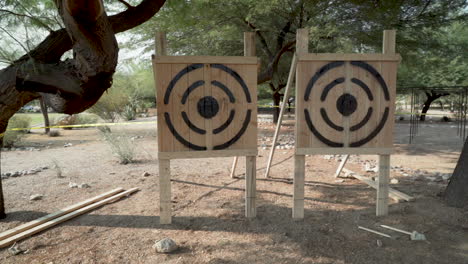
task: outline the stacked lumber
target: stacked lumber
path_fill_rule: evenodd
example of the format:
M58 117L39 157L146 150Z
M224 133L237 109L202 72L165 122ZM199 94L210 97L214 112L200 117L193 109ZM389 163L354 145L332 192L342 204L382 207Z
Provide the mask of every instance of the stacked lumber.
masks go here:
M138 188L133 188L126 191L122 188L117 188L115 189L100 195L62 209L58 211L14 228L0 233L0 249L11 245L18 241L36 234L70 219L95 209L103 205L114 202L123 197L125 197L139 190Z

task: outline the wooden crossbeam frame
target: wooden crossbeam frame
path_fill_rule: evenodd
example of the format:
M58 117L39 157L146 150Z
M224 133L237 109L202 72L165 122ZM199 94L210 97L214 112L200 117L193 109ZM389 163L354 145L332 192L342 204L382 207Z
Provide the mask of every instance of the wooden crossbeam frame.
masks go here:
M171 178L170 159L191 158L216 157L230 157L234 156L234 161L231 170L231 177L234 177L235 170L239 156L245 156L246 160L245 186L245 215L248 219L256 217L256 162L257 150L227 150L223 151L217 150L218 151L189 152L177 152L179 153L162 152L158 153L159 165L159 192L160 204L159 208L160 220L160 224L172 224L171 187ZM255 32L244 32L244 56L255 57ZM155 40L156 50L156 54L162 56L167 56L167 42L165 32L157 32ZM229 60L242 62L245 60L240 57L230 57ZM252 64L258 62L252 58ZM174 60L168 59L171 61L176 61L181 59L179 58ZM197 57L192 57L196 59Z

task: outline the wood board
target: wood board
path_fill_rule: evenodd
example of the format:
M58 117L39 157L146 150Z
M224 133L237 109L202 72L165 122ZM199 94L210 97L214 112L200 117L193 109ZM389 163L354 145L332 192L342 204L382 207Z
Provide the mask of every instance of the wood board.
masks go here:
M210 152L222 151L224 155L230 151L235 155L234 151L247 151L257 153L257 57L225 57L203 56L154 56L153 61L156 88L158 115L158 140L160 156L168 155L172 158L184 158L190 152L194 153L190 157L197 158L197 153ZM180 157L176 153L181 153Z
M396 54L299 54L296 77L297 84L296 93L297 108L296 121L296 148L301 150L299 154L314 154L327 149L326 153L353 154L363 148L367 154L382 154L391 152L393 145L393 132L396 90L396 72L400 57Z

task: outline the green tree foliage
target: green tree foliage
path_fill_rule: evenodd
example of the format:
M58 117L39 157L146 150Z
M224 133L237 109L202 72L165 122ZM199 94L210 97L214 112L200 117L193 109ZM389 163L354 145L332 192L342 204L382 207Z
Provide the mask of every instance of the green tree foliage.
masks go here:
M259 88L262 97L269 93L275 100L275 104L280 103L277 99L281 89L285 85L294 47L295 33L298 28L306 27L310 29L310 52L381 52L382 30L387 29L397 29L397 50L403 57L400 83L410 83L414 81L415 71L425 83L435 83L438 75L447 77L443 83L458 83L466 67L458 63L464 59L460 57L454 58L453 54L461 54L458 44L450 44L452 48L440 49L451 42L450 30L466 31L466 25L460 22L466 19L466 1L431 0L385 1L337 0L333 1L263 0L238 0L228 1L206 0L193 1L173 0L168 3L151 21L133 32L138 36L133 39L135 44L145 43L150 51L154 49L153 37L156 31L167 31L169 46L169 53L175 55L243 55L243 44L242 33L246 31L256 31L257 56L261 58L262 67L258 82L268 84ZM466 35L453 32L458 38L459 43L466 43ZM455 76L449 77L444 73L448 68L443 65L453 66L455 70L450 70ZM452 56L441 56L437 50L443 50ZM423 53L428 50L434 54L430 59ZM437 69L437 73L427 74ZM270 91L264 91L266 86Z

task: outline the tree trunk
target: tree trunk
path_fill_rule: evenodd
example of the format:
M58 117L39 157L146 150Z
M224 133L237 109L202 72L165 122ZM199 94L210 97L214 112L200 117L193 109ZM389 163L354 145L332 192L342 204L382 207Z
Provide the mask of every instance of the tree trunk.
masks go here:
M3 191L2 180L0 176L0 219L4 219L6 216L5 212L4 203ZM3 142L3 136L0 136L0 161L1 159L2 150ZM0 131L5 131L6 129L6 125L4 128L0 122ZM0 132L0 134L3 133L5 132ZM0 167L0 171L1 173L1 169Z
M444 194L444 198L446 202L449 206L458 207L463 207L468 205L468 138L467 138L460 156L455 169L447 187Z
M41 98L39 99L40 103L41 111L43 115L44 118L45 134L48 134L50 131L50 125L49 118L48 114L47 105L43 99L44 98Z
M430 108L430 106L432 103L434 101L443 96L446 96L450 94L448 93L438 93L435 91L428 92L426 91L425 93L427 97L426 96L426 100L424 103L421 113L420 117L420 121L425 121L427 112Z
M280 110L281 99L281 95L278 91L273 93L273 101L274 105L273 118L273 123L276 124L277 124L279 118Z
M426 115L429 109L430 109L430 105L432 104L433 100L431 100L428 98L425 102L422 109L420 117L420 121L425 121L426 117Z
M153 16L164 4L166 0L144 0L137 6L129 6L126 11L107 17L101 0L55 0L60 15L66 28L51 32L36 48L13 63L8 67L0 71L0 134L5 132L9 120L22 106L35 99L42 97L46 103L60 113L72 114L79 113L92 106L111 85L117 62L118 48L114 33L122 32L142 24ZM61 55L73 48L73 58L65 61L60 61ZM0 187L0 216L4 216L3 195Z

